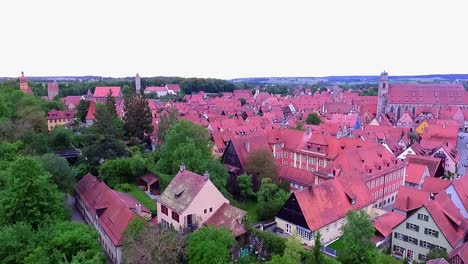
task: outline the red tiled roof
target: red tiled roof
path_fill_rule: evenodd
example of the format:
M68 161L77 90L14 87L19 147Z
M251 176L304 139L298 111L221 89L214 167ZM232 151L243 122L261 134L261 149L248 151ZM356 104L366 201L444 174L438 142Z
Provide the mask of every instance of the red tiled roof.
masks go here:
M453 186L458 195L462 202L466 210L467 208L468 210L468 179L467 175L464 176L458 179L453 182Z
M180 87L179 84L166 84L168 90L171 90L176 93L180 91Z
M242 167L246 168L245 167L249 155L254 152L258 150L271 150L266 139L266 136L261 134L252 134L254 135L249 135L231 138L231 144L233 145L240 162L241 162ZM247 145L249 145L249 150L247 150Z
M161 92L166 91L167 93L167 87L165 86L152 86L145 88L144 92Z
M419 164L409 163L406 169L406 176L405 181L411 183L417 184L421 183L421 181L424 175L427 166Z
M408 212L421 207L429 200L430 196L428 192L421 191L410 187L405 186L401 186L398 191L397 197L396 197L394 205L394 209L396 209L404 212Z
M450 260L456 256L460 257L460 258L463 262L464 263L468 263L468 242L465 242L465 243L451 251L449 255ZM457 262L452 262L455 263Z
M443 258L440 258L436 259L432 259L426 262L426 264L449 264L449 262L448 262Z
M68 119L73 119L74 117L74 113L76 113L72 110L60 110L52 109L47 115L47 119L49 120Z
M447 105L460 105L468 103L468 94L461 83L456 83L452 84L389 84L388 101L391 104L424 104Z
M279 165L279 177L289 182L292 182L297 183L304 186L313 186L315 183L315 177L313 173L309 171L284 165Z
M62 97L62 102L68 107L72 104L76 107L79 103L82 98L82 96L67 96L63 98Z
M98 222L114 245L119 246L121 245L123 238L123 233L127 226L136 215L136 205L138 201L129 195L112 190L104 183L100 181L94 176L88 173L75 185L75 190L84 203L88 210L93 216L96 215L98 208L104 211L98 216ZM148 209L141 205L141 211L149 215L150 211Z
M183 170L178 172L177 174L172 180L158 199L158 202L179 213L181 213L187 208L209 180L205 180L203 176L197 174L187 170Z
M429 173L431 177L435 177L438 168L441 161L441 159L439 158L427 156L417 155L409 154L411 155L407 155L406 161L407 159L408 163L421 164L425 165L428 167Z
M373 224L376 229L379 233L385 237L386 237L392 233L393 229L406 219L407 218L403 215L395 212L387 212L382 215L376 218L373 222Z
M95 116L95 105L94 101L91 101L88 110L86 117L86 120L94 120Z
M456 146L458 138L458 126L450 125L437 125L433 124L426 128L420 143L424 149L433 149L438 147L447 142L453 146Z
M150 185L154 184L154 183L158 182L158 180L157 176L149 172L139 178L144 181L146 183Z
M425 180L423 185L422 186L421 190L426 192L436 194L444 190L452 183L449 180L445 180L441 178L429 177L428 176Z
M293 194L295 196L304 216L309 229L312 230L316 230L346 216L346 213L350 210L358 210L371 204L373 200L366 185L360 181L349 180L342 177L326 181L321 184L298 191ZM354 197L356 203L352 204L351 201Z
M461 214L459 210L445 192L441 192L436 196L434 200L431 200L425 204L427 210L441 231L452 247L456 247L464 238L465 233L468 227L468 223Z
M94 97L107 97L107 96L109 93L110 90L112 95L114 97L119 97L121 94L121 87L107 86L98 87L100 86L96 87L94 93Z
M222 203L224 204L215 212L203 224L207 226L225 227L231 230L234 237L237 237L246 233L247 231L244 225L244 220L247 214L247 212L236 207L230 205L226 203Z

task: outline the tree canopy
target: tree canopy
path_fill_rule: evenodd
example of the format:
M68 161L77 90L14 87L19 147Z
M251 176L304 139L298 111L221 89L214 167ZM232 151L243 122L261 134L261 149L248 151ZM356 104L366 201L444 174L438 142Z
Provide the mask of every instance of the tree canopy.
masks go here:
M133 96L125 98L124 105L124 110L125 114L123 119L124 123L124 127L126 134L130 137L134 137L142 140L145 133L150 133L153 131L152 120L152 115L148 105L148 102L145 96L141 94L136 94Z
M72 190L76 181L77 171L75 168L71 167L66 159L62 157L57 156L51 153L41 155L38 159L42 166L50 175L52 180L57 186L58 190L64 193L71 193Z
M278 179L278 169L276 163L270 150L268 149L261 149L252 152L248 155L246 163L245 169L247 173L253 176L253 186L255 191L258 191L261 181L266 178L271 179L272 182L276 182Z
M204 227L188 235L189 236L187 248L188 259L190 264L209 264L228 263L231 261L230 252L231 246L234 244L235 240L229 229L225 228Z
M261 186L257 194L257 199L259 204L258 215L261 220L267 220L273 218L289 197L289 193L282 189L274 183L268 178L264 178L262 181Z
M307 116L306 123L306 124L315 125L319 125L321 122L321 120L318 114L316 113L311 113Z

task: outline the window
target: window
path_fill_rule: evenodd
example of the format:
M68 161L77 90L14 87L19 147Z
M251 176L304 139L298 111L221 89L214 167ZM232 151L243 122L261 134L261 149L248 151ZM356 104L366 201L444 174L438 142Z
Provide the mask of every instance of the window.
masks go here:
M419 220L426 221L427 223L428 219L428 215L423 214L419 213L418 212L418 217L417 217Z
M285 232L288 234L291 234L291 225L286 223L286 228Z
M425 261L427 261L427 256L423 254L419 254L418 256L418 260Z
M207 212L207 209L204 209L204 214L208 213Z
M317 161L315 158L311 158L312 160L311 164L316 165Z
M176 212L172 211L172 219L176 221L177 222L179 222L179 216Z
M405 248L395 245L393 247L394 252L401 255L405 250Z
M384 182L384 177L381 177L380 180L380 184L381 186Z
M284 157L287 158L288 156L288 152L284 152Z
M326 228L326 232L329 232L329 225L327 225Z
M426 228L425 227L424 233L427 235L432 236L437 238L439 233L438 231L432 229Z
M371 188L374 188L375 184L374 180L372 180L371 184Z
M283 165L288 165L288 163L289 162L285 161L284 160Z
M323 160L319 160L319 166L324 167L324 161Z
M406 228L410 230L412 230L418 232L419 230L419 226L408 222L407 224L406 222Z
M346 219L342 219L341 222L341 224L342 226L346 224Z
M418 240L415 238L408 236L408 242L414 244L414 245L418 245Z
M213 210L213 208L209 208L209 212L212 212Z
M298 226L296 227L298 236L299 236L307 240L311 240L312 236L312 234L310 230L305 229Z
M310 157L308 159L308 163L311 164L312 164L314 159Z
M307 157L306 156L302 156L302 161L305 162L307 161Z
M337 226L337 222L338 221L334 222L334 228L338 227Z
M447 249L443 247L437 245L433 245L433 247L437 248L435 249L440 249L444 251L447 251Z
M420 244L419 242L420 247L426 248L428 249L432 249L433 247L434 246L430 243L426 241L420 240Z
M400 233L395 232L394 236L395 238L400 240L404 240L404 235Z
M161 206L161 211L163 214L168 215L168 208L166 206L162 205Z

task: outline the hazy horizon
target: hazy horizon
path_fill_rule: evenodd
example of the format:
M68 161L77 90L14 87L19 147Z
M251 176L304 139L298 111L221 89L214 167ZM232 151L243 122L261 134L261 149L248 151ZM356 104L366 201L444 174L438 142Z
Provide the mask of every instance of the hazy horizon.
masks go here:
M87 0L74 2L53 0L37 1L18 0L0 4L3 11L0 21L3 31L2 48L0 52L0 77L19 77L22 70L28 76L98 76L120 78L134 76L137 72L144 77L156 76L201 77L228 79L266 77L374 76L385 70L392 76L446 74L467 74L468 39L465 35L468 18L464 12L468 3L461 1L370 1L299 1L289 2L260 0L256 1L241 0L230 2L202 0L198 1L93 1Z

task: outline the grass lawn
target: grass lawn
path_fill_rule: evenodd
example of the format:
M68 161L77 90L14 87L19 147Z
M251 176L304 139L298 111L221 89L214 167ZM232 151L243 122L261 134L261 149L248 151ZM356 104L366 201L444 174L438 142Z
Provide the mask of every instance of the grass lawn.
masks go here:
M154 212L156 212L156 202L153 200L145 193L136 186L132 185L131 184L131 189L127 193L131 195L136 199L143 205L151 211Z
M334 242L328 245L329 248L336 249L334 250L340 251L345 247L344 243L342 239L339 239Z
M235 206L246 211L247 211L247 222L250 224L254 224L258 222L258 218L257 213L258 204L256 201L252 201L248 200L249 201L243 201L231 200L231 205Z

